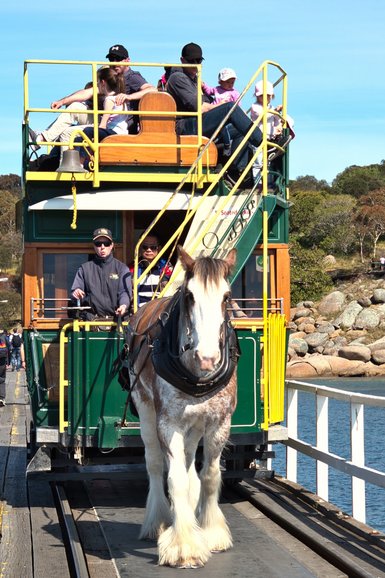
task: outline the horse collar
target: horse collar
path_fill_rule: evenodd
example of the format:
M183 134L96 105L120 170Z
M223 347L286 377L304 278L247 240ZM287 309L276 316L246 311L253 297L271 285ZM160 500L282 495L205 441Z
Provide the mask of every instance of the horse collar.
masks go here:
M239 355L239 348L236 334L234 329L231 325L227 315L224 322L223 337L223 344L221 354L221 361L216 369L203 378L199 378L184 366L181 361L181 354L193 346L191 324L188 325L188 338L186 344L179 350L178 332L180 316L186 314L184 303L184 290L179 290L170 301L169 306L159 320L160 330L153 341L152 360L156 373L172 385L185 393L195 397L201 397L205 395L213 394L227 385L236 367Z

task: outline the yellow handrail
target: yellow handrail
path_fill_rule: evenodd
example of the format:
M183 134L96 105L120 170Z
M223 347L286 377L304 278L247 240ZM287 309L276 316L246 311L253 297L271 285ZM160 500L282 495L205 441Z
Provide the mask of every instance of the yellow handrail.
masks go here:
M75 321L65 324L61 329L59 339L59 433L64 433L67 426L68 428L68 422L65 418L65 389L69 384L68 380L65 375L65 358L66 352L65 347L68 342L68 338L65 333L69 330L75 332L79 332L82 327L86 331L90 331L92 327L106 327L110 328L119 326L116 322L110 321L87 321L73 320ZM123 322L122 325L126 326L128 322Z

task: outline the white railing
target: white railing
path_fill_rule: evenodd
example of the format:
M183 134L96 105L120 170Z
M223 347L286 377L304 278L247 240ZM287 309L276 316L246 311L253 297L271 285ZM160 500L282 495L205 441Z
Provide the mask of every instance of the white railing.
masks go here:
M297 456L299 452L316 460L316 493L323 499L328 501L329 495L329 466L350 476L352 480L351 500L353 517L364 524L366 519L365 484L370 483L385 489L385 473L365 466L364 425L364 405L385 408L385 397L367 395L316 385L294 380L287 380L287 418L288 440L282 442L287 446L286 465L286 476L289 481L297 482ZM350 461L344 458L329 452L329 398L350 403ZM315 395L316 435L316 442L315 446L298 439L298 391L310 393Z

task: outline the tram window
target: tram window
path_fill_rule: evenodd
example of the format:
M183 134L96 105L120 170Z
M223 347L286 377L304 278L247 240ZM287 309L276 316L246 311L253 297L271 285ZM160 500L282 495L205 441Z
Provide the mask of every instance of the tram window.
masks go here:
M259 318L263 317L263 263L262 250L256 250L248 259L234 283L232 285L232 293L240 308L246 313L248 317ZM272 285L271 271L274 261L274 252L269 250L268 267L268 299L275 294L275 289Z
M76 272L80 265L91 258L93 256L86 253L44 253L42 261L42 274L44 302L44 318L58 318L66 316L61 308L65 308L68 304L68 298L70 294L70 289Z

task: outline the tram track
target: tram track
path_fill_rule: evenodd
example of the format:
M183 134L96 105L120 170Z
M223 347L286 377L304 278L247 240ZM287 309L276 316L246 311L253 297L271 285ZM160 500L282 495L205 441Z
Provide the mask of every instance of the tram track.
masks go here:
M59 484L53 484L52 489L57 510L59 519L61 524L62 535L66 548L69 570L71 578L90 578L87 565L86 559L72 511L64 487Z
M327 515L308 499L302 500L281 483L273 480L251 480L223 486L221 505L229 522L234 538L234 547L227 552L212 557L205 568L199 571L201 578L221 577L226 578L234 575L235 561L244 558L248 560L248 568L238 576L246 578L256 575L252 567L264 565L263 576L302 578L316 576L366 578L385 577L385 549L383 537L365 537L364 529L351 527L346 521L341 525L335 515ZM108 479L104 470L99 479L87 477L83 480L51 483L65 543L71 578L115 578L120 576L153 577L161 576L167 578L175 575L176 570L157 566L156 543L139 541L137 537L143 517L147 485L144 480L117 478ZM289 563L290 572L282 570Z
M176 569L157 567L157 552L155 542L140 542L137 537L143 517L147 485L144 481L116 479L108 480L104 474L102 479L71 482L65 484L65 498L60 500L64 507L64 516L69 522L67 531L75 545L67 551L76 559L69 564L76 570L88 573L70 574L76 577L105 578L124 576L147 577L150 572L152 576L175 576ZM224 487L222 505L234 536L234 548L220 555L214 555L205 568L199 571L201 578L216 576L226 578L234 575L234 569L239 559L248 558L248 567L240 577L247 578L255 575L253 568L265 564L270 557L274 565L266 565L264 576L287 577L319 576L342 577L341 573L317 556L314 563L314 553L301 546L274 522L269 520L249 499L244 500L236 486ZM294 567L288 575L284 569L288 564ZM260 549L260 541L267 543ZM63 486L58 492L64 494ZM76 531L71 527L76 524ZM294 561L289 557L294 554Z

